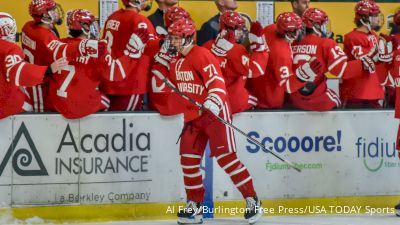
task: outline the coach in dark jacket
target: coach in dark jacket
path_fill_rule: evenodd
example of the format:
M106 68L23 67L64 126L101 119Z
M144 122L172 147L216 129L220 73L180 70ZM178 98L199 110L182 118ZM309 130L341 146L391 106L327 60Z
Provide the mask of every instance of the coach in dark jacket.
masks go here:
M156 30L156 31L158 35L167 33L167 29L165 27L164 23L164 19L163 17L166 10L171 7L175 6L178 2L178 0L156 0L157 4L158 4L158 8L154 13L149 16L148 17L148 18L151 22Z

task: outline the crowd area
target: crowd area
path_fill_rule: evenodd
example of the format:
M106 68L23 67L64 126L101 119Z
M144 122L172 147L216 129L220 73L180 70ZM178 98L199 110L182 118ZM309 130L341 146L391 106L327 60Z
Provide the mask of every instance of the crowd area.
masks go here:
M15 43L17 29L14 17L6 12L0 12L0 119L23 112L58 112L68 119L82 118L98 111L134 111L146 109L157 110L162 115L184 114L185 125L180 137L180 154L186 192L188 200L186 208L195 210L178 212L179 223L202 223L201 207L204 197L204 189L199 168L206 144L210 143L211 153L247 201L245 217L252 224L263 214L257 209L261 204L255 192L250 174L237 157L233 130L228 126L232 121L232 114L253 109L269 109L292 108L313 111L327 111L337 108L372 108L395 107L395 117L400 119L400 107L395 98L400 82L400 11L394 12L392 35L379 34L383 18L378 4L372 0L360 0L354 4L354 26L344 37L343 50L332 38L328 16L323 9L313 8L308 0L291 0L293 11L279 14L274 24L263 27L259 21L248 21L250 25L246 25L246 18L236 11L237 5L236 0L214 0L219 13L197 29L189 12L177 5L177 0L157 0L158 10L147 18L140 13L150 9L148 0L122 0L124 7L111 14L100 32L98 21L90 10L76 9L67 12L66 19L69 37L59 37L55 24L62 24L63 15L54 0L31 0L28 10L32 20L25 23L22 29L22 48ZM327 72L339 80L339 94L327 86ZM228 123L217 122L217 117Z

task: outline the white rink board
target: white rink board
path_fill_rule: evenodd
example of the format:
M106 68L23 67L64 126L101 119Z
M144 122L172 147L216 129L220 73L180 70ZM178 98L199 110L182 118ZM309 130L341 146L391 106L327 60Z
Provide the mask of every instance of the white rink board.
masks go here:
M2 134L0 138L1 156L5 164L4 172L0 178L0 202L4 205L50 205L59 204L66 205L89 204L161 202L183 201L182 177L175 175L180 173L178 146L176 142L183 125L182 117L161 117L156 113L148 114L119 114L107 115L101 114L78 120L66 120L58 115L22 115L0 121L0 130ZM15 149L6 160L5 155L14 138ZM11 165L15 157L16 167ZM164 193L168 189L168 196Z
M281 153L273 152L282 155L293 162L306 164L314 169L305 169L300 173L284 167L282 162L261 150L256 151L255 145L248 142L241 135L236 133L238 156L248 168L253 178L259 197L267 199L276 198L313 198L342 196L400 195L400 179L393 179L399 175L400 165L394 145L398 123L395 119L392 111L342 111L324 113L297 112L273 112L243 113L234 117L234 124L248 132L252 132L252 137L264 142L267 147L272 146L277 148ZM221 200L242 198L230 182L229 178L219 168L214 171L214 197ZM379 148L376 148L376 141L377 137ZM309 149L310 142L315 146ZM296 148L297 140L300 147ZM304 148L300 146L303 140ZM271 144L271 140L278 145ZM315 150L319 144L319 151ZM290 150L287 143L291 144ZM282 146L286 141L286 147ZM249 149L255 153L250 153ZM383 143L383 152L381 143ZM318 143L317 139L321 139Z
M12 172L12 159L6 162L2 162L5 160L2 160L0 166L0 205L11 205L11 192ZM13 148L11 147L13 133L12 132L12 118L7 118L0 121L0 150L1 148L0 155L1 159L5 158L9 148Z
M179 146L176 142L183 125L183 117L161 117L155 113L135 113L133 114L98 114L79 120L66 120L58 115L21 115L0 121L0 158L5 165L3 173L0 177L0 203L7 205L58 205L134 203L180 202L185 200L182 172L179 161ZM234 117L235 124L269 146L272 139L281 155L295 162L313 165L314 169L303 169L302 174L284 167L281 162L248 142L240 134L236 134L239 157L249 169L253 178L259 197L264 199L283 198L312 198L344 196L400 195L400 180L396 178L400 167L393 148L398 122L393 117L393 111L335 111L326 113L294 112L265 112L243 113ZM214 169L206 172L213 173L213 188L214 200L233 200L242 198L233 186L229 178L214 161ZM15 149L9 158L5 157L13 139L15 143ZM384 147L383 155L380 147L376 157L376 137ZM296 140L303 141L303 149L296 147ZM291 147L282 147L283 142L292 143ZM13 156L18 156L15 161L17 166L12 166Z

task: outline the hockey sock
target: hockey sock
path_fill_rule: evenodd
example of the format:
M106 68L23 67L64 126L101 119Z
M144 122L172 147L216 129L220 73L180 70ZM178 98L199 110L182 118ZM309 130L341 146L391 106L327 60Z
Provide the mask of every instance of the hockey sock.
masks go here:
M184 154L182 155L181 156L181 164L184 177L184 181L186 193L187 195L187 199L196 202L200 202L202 203L204 199L204 193L205 191L203 185L202 179L202 175L200 171L201 156L200 155L188 154Z
M241 193L245 199L247 197L252 197L256 196L256 193L254 189L252 179L246 167L242 164L238 158L237 159L236 153L229 153L227 154L223 154L216 157L218 163L223 170L228 174L235 185Z

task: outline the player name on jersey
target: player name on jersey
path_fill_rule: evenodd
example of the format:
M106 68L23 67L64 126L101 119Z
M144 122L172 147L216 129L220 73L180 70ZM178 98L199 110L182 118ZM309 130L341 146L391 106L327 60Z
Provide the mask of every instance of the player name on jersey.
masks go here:
M23 32L22 35L22 43L27 46L33 50L36 50L36 42L31 39Z
M293 54L305 54L312 55L316 54L317 49L317 45L297 45L292 47Z

